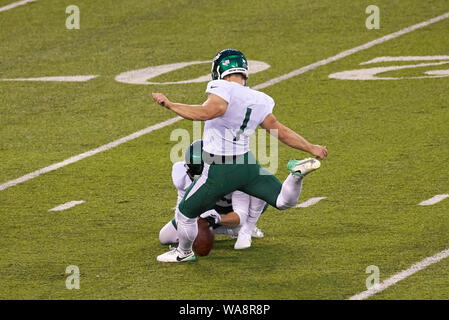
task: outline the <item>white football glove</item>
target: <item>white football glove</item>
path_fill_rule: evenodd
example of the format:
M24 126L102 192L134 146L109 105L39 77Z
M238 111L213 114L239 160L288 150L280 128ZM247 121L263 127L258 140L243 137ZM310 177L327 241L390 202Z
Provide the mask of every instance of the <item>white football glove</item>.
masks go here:
M209 210L200 215L200 217L206 219L209 223L210 225L215 224L220 224L221 220L221 218L219 214L214 210Z

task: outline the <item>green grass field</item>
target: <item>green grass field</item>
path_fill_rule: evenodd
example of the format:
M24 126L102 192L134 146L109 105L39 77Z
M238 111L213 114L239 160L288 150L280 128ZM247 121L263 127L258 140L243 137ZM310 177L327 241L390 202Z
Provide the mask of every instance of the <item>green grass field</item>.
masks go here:
M376 75L405 78L397 80L342 80L329 78L329 74L364 68L409 65L442 61L404 61L359 65L376 57L425 56L449 55L449 19L445 19L262 89L276 100L275 117L312 142L328 146L329 156L318 171L305 180L300 202L319 196L327 198L312 206L281 211L269 207L258 223L266 237L254 240L250 250L234 251L234 240L218 235L212 253L195 263L168 265L156 262L156 256L168 250L158 240L159 229L172 217L177 193L170 180L171 169L170 150L178 142L169 140L171 132L179 127L192 131L192 123L184 119L118 146L0 191L0 299L345 299L366 290L367 266L378 265L381 281L449 247L449 198L428 207L417 204L436 195L449 193L449 77L412 79L436 70L448 70L448 64L412 67ZM86 82L0 81L0 185L176 116L152 102L151 92L164 92L171 100L202 104L206 83L163 85L141 85L116 82L115 77L123 72L172 63L211 60L220 49L237 47L251 60L265 61L272 67L249 77L251 87L392 33L449 12L449 1L394 0L380 3L380 29L367 30L365 8L373 1L235 1L219 2L200 0L160 1L86 1L39 0L0 13L0 79L82 75L99 76ZM373 299L449 299L448 260L442 260L369 298ZM160 82L192 79L210 72L210 64L199 64L158 76L150 81ZM286 161L308 155L280 145L278 179L287 177ZM80 7L80 30L66 29L66 7L74 3ZM65 285L68 265L78 265L80 272L80 290L68 290ZM86 202L65 211L49 212L51 208L75 199ZM15 1L0 0L0 7Z

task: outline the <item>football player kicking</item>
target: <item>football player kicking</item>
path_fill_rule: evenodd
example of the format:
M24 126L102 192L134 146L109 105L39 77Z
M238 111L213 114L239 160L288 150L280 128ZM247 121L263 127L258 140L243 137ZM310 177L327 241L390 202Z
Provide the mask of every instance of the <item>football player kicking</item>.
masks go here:
M225 196L217 202L213 209L201 214L201 217L205 218L213 228L213 234L225 234L237 239L240 228L247 222L249 206L252 197L240 191L236 191ZM175 162L172 168L172 181L178 192L177 208L184 195L186 190L196 177L200 177L204 164L202 158L202 140L195 140L185 152L185 161ZM172 244L178 242L176 210L174 218L170 221L160 230L159 239L162 244ZM251 236L257 238L261 238L264 236L261 230L254 225L262 212L260 212L249 221L252 229ZM251 247L251 238L239 237L234 246L235 249L245 249ZM266 205L263 210L268 206Z
M224 49L217 54L212 63L212 79L207 86L208 99L201 105L190 105L171 102L163 93L153 93L152 97L159 104L186 119L205 121L203 137L203 151L204 167L200 177L189 186L176 211L177 216L179 243L178 247L156 257L159 262L183 262L196 260L192 246L198 232L197 219L200 214L213 208L216 202L225 195L238 190L253 196L249 205L248 218L263 208L265 200L269 205L281 210L296 206L300 194L304 177L320 167L320 161L328 155L326 147L312 144L289 128L280 123L273 114L274 100L266 94L247 87L248 67L246 58L240 51L233 49ZM249 149L249 138L255 131L259 125L290 147L310 153L314 157L303 160L291 160L286 164L290 173L282 184L275 176L260 166ZM250 237L250 231L243 226L239 233L239 237Z

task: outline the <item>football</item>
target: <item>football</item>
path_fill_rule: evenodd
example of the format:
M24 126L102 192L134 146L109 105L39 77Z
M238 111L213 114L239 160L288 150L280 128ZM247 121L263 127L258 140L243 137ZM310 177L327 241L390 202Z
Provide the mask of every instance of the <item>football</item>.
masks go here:
M214 243L214 235L212 232L208 222L204 218L200 218L196 221L198 221L198 233L196 238L193 244L193 251L199 256L207 256L212 248Z

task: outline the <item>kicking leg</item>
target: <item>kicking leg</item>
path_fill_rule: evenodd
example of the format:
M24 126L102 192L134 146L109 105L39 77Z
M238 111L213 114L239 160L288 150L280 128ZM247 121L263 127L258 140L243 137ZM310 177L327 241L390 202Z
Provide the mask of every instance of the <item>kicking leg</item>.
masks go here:
M289 174L283 184L280 192L277 198L276 203L276 208L282 210L290 208L296 205L298 201L300 194L302 190L302 177L299 177L292 174Z
M308 158L300 161L296 160L292 160L288 162L287 167L291 172L284 182L276 202L276 207L281 210L287 209L295 206L298 201L302 188L302 179L308 174L312 172L320 167L320 161L312 158Z
M267 203L276 208L282 210L295 206L299 198L302 188L302 180L304 176L319 168L320 162L315 159L310 158L303 160L290 160L287 166L291 173L282 184L276 177L266 170L260 167L260 172L247 185L243 186L240 190L253 196L266 201Z

